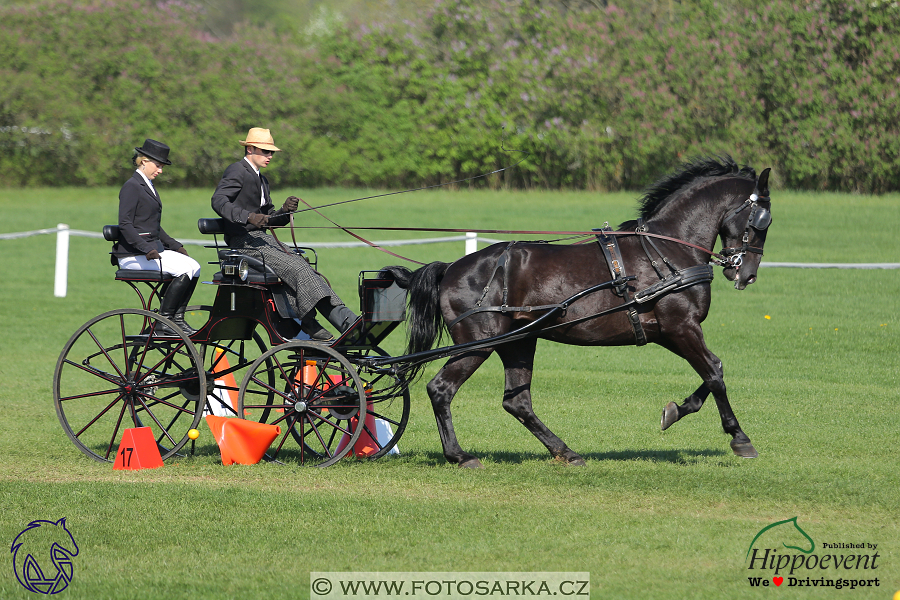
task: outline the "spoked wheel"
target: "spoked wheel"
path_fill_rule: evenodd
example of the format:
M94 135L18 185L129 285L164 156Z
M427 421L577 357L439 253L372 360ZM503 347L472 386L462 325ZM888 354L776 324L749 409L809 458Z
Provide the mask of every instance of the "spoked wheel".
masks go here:
M237 413L240 384L248 368L267 350L266 342L258 332L254 331L251 340L221 340L196 344L207 378L207 394L202 407L203 416L210 414L227 417L242 416ZM208 320L212 307L208 306L191 306L186 309L185 317L192 326L199 330ZM275 386L274 372L267 383L271 386Z
M206 389L206 379L201 360L191 340L170 321L153 312L136 309L119 309L102 314L85 323L66 343L56 365L53 388L56 411L65 432L80 450L97 461L113 462L124 429L131 427L150 427L163 460L175 455L188 440L187 432L198 425L201 415L198 399L201 390ZM162 323L178 331L178 335L160 337L152 335Z
M286 459L293 453L283 446L290 436L300 445L298 460L302 465L324 467L334 464L350 451L362 433L366 410L366 397L363 384L355 368L341 355L329 347L312 343L295 341L271 349L258 358L250 368L241 385L239 399L239 414L250 413L246 418L262 423L280 425L282 433L273 443L268 456L272 459Z
M393 372L388 368L377 368L361 367L360 374L366 389L368 417L362 435L369 459L376 459L386 455L395 447L406 428L410 412L410 397L407 379L401 375ZM382 356L387 356L387 352L375 346L370 352ZM348 356L352 363L355 357Z

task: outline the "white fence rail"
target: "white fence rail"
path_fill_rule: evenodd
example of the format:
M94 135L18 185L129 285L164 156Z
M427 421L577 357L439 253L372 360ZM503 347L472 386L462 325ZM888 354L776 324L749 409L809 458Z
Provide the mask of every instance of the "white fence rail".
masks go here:
M0 234L0 240L25 238L37 235L56 234L57 238L54 296L65 297L67 292L67 281L69 246L70 236L86 237L103 239L102 233L92 231L72 230L65 224L60 224L55 228ZM453 242L465 241L465 255L476 252L478 242L493 244L503 240L487 238L479 238L475 232L469 232L464 235L447 237L376 241L372 243L383 247ZM873 269L900 269L900 263L814 263L768 262L763 261L760 267L801 268ZM365 242L303 242L304 246L314 248L340 248L367 247ZM180 240L182 244L203 246L209 244L209 240Z

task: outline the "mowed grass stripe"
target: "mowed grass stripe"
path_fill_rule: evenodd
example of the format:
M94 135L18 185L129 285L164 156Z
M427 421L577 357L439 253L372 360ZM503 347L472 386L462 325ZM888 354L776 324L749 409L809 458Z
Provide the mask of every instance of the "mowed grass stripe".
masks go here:
M817 542L866 541L880 544L882 588L859 590L781 589L796 598L831 597L884 598L900 587L896 454L898 317L898 273L762 269L758 283L739 293L717 271L711 312L704 326L707 344L723 361L732 407L761 454L758 460L741 460L731 454L714 402L661 433L658 419L665 402L684 399L700 382L685 361L659 348L580 348L540 343L533 392L537 414L589 462L586 468L570 469L551 461L545 449L501 407L503 373L493 357L465 386L454 403L455 424L463 447L484 457L485 471L461 471L444 462L424 384L440 365L434 363L413 389L413 414L398 458L369 463L346 461L324 470L268 465L222 467L209 433L204 428L195 458L170 461L160 470L125 473L84 458L63 434L52 407L51 374L62 345L81 324L100 312L139 304L126 285L114 282L105 241L72 238L68 298L53 298L54 236L0 242L4 282L0 287L0 453L0 497L4 506L0 534L10 542L30 520L67 517L81 549L69 598L240 598L308 597L308 572L336 570L431 571L590 571L594 598L742 598L760 595L749 587L744 556L754 535L767 524L795 516ZM393 196L389 205L367 200L328 213L342 224L560 230L614 224L634 216L636 194L438 192ZM900 254L898 198L776 192L765 261L899 262ZM115 221L117 189L0 190L0 232L68 225L93 230ZM399 262L370 248L320 251L320 266L344 298L355 303L357 271ZM210 216L208 190L162 190L165 228L175 237L196 238L196 218ZM418 260L453 260L463 252L463 242L403 249ZM369 190L284 190L318 204L368 194ZM0 597L29 597L12 576L11 561L0 583ZM190 247L208 282L215 270L212 250ZM13 218L23 203L46 208L27 225ZM345 235L331 230L304 230L307 239L338 242ZM402 330L384 344L391 354L403 352ZM211 303L213 286L199 286L195 302Z

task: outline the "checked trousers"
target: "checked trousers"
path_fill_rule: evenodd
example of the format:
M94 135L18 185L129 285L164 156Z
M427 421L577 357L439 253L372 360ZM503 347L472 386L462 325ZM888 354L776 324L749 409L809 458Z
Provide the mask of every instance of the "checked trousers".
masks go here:
M344 304L327 283L300 255L286 252L272 236L262 231L253 231L239 236L232 237L226 241L230 248L244 251L249 255L259 257L274 271L294 293L288 295L288 299L296 314L301 318L314 309L317 302L324 298L328 298L333 307Z

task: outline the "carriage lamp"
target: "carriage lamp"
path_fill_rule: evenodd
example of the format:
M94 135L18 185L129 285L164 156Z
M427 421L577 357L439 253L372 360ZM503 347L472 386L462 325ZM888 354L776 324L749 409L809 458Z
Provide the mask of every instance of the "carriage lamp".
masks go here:
M223 264L222 269L223 273L228 276L237 276L242 281L246 281L249 274L249 264L245 259L241 259L237 265L233 264Z

